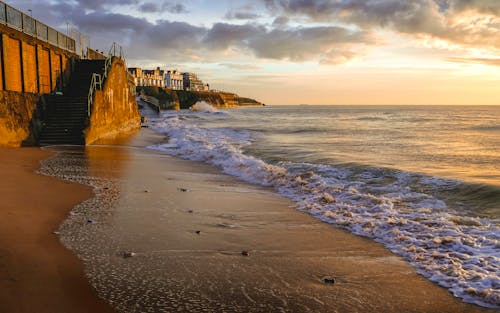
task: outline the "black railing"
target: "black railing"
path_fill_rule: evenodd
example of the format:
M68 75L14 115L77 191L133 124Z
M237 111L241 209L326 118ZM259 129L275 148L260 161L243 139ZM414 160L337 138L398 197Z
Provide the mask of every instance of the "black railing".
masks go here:
M75 40L59 32L51 27L46 25L26 14L10 6L2 1L0 1L0 24L3 24L43 41L49 43L62 49L70 51L75 53L76 43L75 45Z

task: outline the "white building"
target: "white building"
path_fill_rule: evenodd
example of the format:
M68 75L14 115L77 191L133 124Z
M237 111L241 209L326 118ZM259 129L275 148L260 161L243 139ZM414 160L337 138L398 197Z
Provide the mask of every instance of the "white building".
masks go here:
M182 90L184 85L182 72L181 73L176 70L168 70L165 75L165 86L166 88L170 88L176 90Z

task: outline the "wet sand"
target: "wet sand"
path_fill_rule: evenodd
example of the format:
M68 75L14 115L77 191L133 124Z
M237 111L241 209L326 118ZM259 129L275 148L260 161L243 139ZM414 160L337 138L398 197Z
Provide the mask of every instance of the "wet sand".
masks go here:
M146 144L164 139L148 130L143 130L130 141L120 140L121 146L93 146L81 151L72 150L61 154L50 163L53 173L93 185L96 189L97 199L75 208L75 214L61 226L62 241L84 260L91 283L102 296L122 312L435 312L494 312L456 299L446 290L420 276L402 259L375 242L335 228L293 208L293 203L276 195L269 189L243 183L208 166L175 158L142 148ZM332 286L322 282L324 276L334 276L335 282ZM72 166L56 168L61 163ZM89 219L96 223L86 224Z
M54 232L65 218L74 205L93 196L92 190L84 186L68 183L57 179L36 174L34 171L40 167L39 161L53 154L36 148L7 149L3 147L0 151L0 195L1 199L0 212L0 312L5 313L30 312L44 313L91 312L115 312L99 298L84 276L82 264L73 253L62 246Z

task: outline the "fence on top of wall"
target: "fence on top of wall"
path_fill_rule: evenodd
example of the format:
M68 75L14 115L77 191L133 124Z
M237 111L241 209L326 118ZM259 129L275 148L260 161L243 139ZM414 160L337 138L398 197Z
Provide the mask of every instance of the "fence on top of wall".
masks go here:
M0 23L8 26L21 32L57 47L71 52L76 54L76 43L74 39L35 19L30 15L28 15L17 9L10 6L2 1L0 1Z

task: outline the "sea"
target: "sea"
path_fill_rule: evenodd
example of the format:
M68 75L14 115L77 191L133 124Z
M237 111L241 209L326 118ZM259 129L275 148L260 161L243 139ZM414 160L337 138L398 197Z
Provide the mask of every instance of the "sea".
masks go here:
M273 188L279 194L294 201L296 209L306 212L332 226L372 239L404 258L423 276L447 289L454 295L468 302L491 308L500 308L500 106L271 106L218 110L203 102L196 104L192 110L162 112L161 117L150 119L149 124L152 129L169 137L167 142L149 147L182 158L210 164L244 181Z

